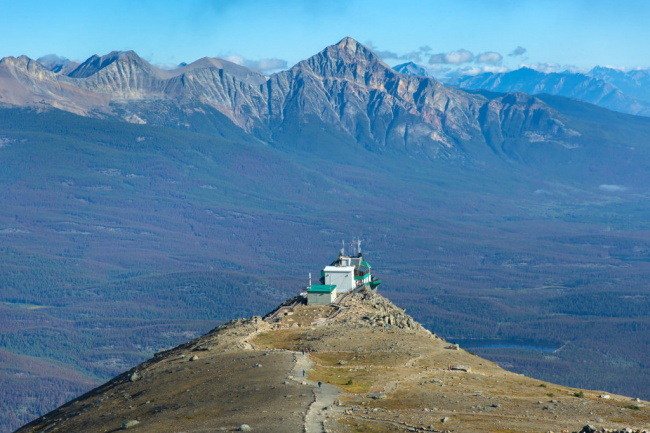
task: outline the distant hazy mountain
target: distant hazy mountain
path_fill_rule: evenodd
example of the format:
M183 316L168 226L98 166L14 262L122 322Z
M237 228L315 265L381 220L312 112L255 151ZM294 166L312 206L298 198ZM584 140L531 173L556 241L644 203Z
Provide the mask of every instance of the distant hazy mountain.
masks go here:
M64 57L58 56L54 54L50 54L39 58L36 60L45 67L53 72L65 75L72 71L79 66L79 62L74 62Z
M650 116L650 79L646 81L638 80L635 85L629 84L624 91L619 87L619 83L625 84L633 81L629 76L616 70L605 68L596 69L587 74L565 72L559 73L543 73L527 68L521 68L517 70L505 73L486 73L473 76L458 77L446 83L466 89L482 89L497 92L512 92L521 91L532 95L545 93L579 99L588 102L616 111L638 115ZM640 97L645 93L649 97L646 101Z
M615 86L626 94L650 103L650 70L646 69L632 70L627 72L616 69L604 67L596 67L587 73L590 76L602 80Z
M425 77L429 76L426 70L422 66L418 65L413 62L407 62L393 67L394 70L400 73L408 75L420 76Z

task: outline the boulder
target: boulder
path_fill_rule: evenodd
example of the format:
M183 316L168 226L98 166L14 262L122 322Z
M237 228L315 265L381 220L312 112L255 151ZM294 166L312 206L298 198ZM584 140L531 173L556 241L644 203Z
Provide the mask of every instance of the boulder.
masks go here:
M454 365L452 366L452 370L462 371L467 372L471 372L471 367L467 365L460 364L458 365Z
M140 422L137 420L130 420L122 423L122 429L125 430L133 427L139 424Z

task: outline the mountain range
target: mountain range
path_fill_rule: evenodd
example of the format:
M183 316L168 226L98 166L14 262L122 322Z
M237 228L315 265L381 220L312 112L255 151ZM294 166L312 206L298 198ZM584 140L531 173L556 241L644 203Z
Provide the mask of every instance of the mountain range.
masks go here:
M549 94L578 99L612 110L635 115L650 116L650 71L644 70L621 71L616 69L604 67L596 67L586 73L568 72L545 73L527 67L523 67L512 71L499 73L485 73L469 76L458 76L445 80L445 84L471 90L484 90L503 93L522 92L532 95L541 94ZM427 69L412 62L396 65L395 70L402 73L420 76L427 76Z
M500 96L488 98L443 85L434 79L397 73L368 49L350 38L345 39L295 66L266 79L262 74L226 61L206 58L172 71L164 71L149 64L133 52L114 52L104 56L93 56L66 75L50 71L40 63L24 57L1 59L0 64L0 102L17 106L52 107L87 116L120 119L135 123L143 123L195 130L202 128L221 129L224 121L263 140L280 142L313 139L308 130L336 129L337 139L379 151L395 151L433 158L458 158L464 155L463 146L501 146L516 140L539 141L543 139L571 147L579 133L566 126L561 114L534 98L521 94L514 98Z
M546 94L506 93L450 87L432 78L398 73L359 42L348 37L271 78L225 60L205 58L169 71L151 65L132 52L115 52L75 65L60 59L3 58L0 65L0 316L0 432L12 430L151 357L155 352L181 344L232 318L263 314L283 299L290 297L341 248L341 240L362 236L365 250L383 275L382 292L429 329L511 370L565 386L606 390L613 393L649 398L650 304L645 282L649 273L650 119L611 111L582 101Z

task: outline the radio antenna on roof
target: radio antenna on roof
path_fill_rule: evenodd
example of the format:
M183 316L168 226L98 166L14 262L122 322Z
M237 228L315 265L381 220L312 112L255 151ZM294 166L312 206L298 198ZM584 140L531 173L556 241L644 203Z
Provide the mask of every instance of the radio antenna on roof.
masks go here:
M342 242L341 255L345 255L345 242L343 239Z

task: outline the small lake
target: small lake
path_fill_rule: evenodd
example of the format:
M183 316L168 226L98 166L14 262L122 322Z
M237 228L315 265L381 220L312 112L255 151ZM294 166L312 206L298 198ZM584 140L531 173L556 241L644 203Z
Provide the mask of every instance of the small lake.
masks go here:
M533 350L551 353L560 348L561 346L556 344L552 344L547 342L540 342L528 341L524 342L518 341L517 342L505 340L466 340L460 339L455 341L462 348L466 350L495 349L509 348Z

